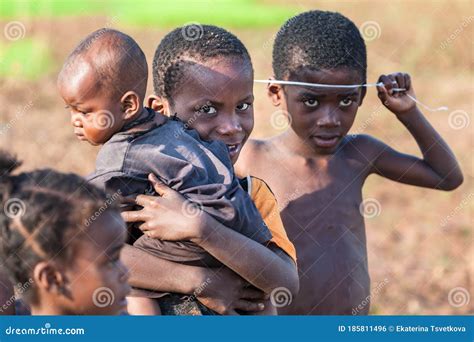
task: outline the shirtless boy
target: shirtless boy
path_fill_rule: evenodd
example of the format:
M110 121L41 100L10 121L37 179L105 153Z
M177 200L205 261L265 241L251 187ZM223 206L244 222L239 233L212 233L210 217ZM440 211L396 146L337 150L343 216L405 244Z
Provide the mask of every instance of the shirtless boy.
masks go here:
M407 128L419 147L423 158L398 152L375 138L367 135L347 135L368 88L310 87L270 83L268 93L274 105L289 113L292 127L282 134L267 140L250 140L239 159L238 169L241 173L254 175L265 180L273 190L279 203L285 228L297 251L301 290L290 306L280 309L279 314L349 314L369 297L370 291L364 220L359 208L362 201L362 187L368 175L375 174L402 183L442 190L453 190L462 183L463 177L455 157L446 143L429 123L410 96L416 97L409 74L396 73L379 77L383 85L376 88L380 100L394 115L391 124L397 120ZM336 13L310 10L287 21L277 34L273 50L274 79L330 85L354 85L366 83L366 46L357 28L348 18ZM367 304L358 314L367 314L370 308ZM407 91L393 91L402 87Z

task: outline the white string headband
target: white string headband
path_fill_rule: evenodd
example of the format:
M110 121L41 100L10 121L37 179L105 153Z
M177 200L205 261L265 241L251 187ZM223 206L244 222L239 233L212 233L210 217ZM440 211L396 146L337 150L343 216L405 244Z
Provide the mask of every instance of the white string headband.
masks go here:
M352 89L364 87L369 87L384 86L383 82L373 83L358 84L348 85L342 85L326 84L312 83L292 81L276 80L254 80L255 83L269 83L285 85L292 85L308 87L325 88L343 88ZM432 108L424 104L409 94L404 94L422 107L427 110L432 112L441 111L447 111L449 107L443 106L436 108ZM392 91L403 92L408 90L404 88L392 88Z

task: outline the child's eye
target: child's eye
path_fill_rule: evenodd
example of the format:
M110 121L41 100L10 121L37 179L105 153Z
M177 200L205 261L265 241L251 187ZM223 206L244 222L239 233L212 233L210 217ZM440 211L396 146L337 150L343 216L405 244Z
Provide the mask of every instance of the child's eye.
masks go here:
M71 109L76 113L78 113L82 115L87 117L90 112L91 111L77 108L73 108ZM66 106L69 108L70 108L72 107Z
M79 112L83 117L84 119L88 120L92 119L93 113L84 111L79 111Z
M314 99L307 99L309 100L305 100L304 103L307 107L314 107L318 106L319 102L318 100Z
M243 103L239 105L236 108L240 111L244 111L248 109L249 107L250 109L251 104L247 103Z
M198 109L198 112L206 114L215 114L217 112L216 108L210 105L204 105Z
M352 106L353 100L349 98L346 98L340 101L340 106L343 107L349 107L351 104Z

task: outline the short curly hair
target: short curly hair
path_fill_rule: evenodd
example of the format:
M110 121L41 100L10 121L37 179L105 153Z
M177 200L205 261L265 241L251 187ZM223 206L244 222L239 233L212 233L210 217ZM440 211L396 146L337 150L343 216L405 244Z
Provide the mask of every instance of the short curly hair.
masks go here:
M179 27L168 33L159 44L155 52L153 63L153 81L155 94L164 98L172 102L172 98L174 93L179 87L184 78L186 67L196 62L206 62L215 57L234 57L242 59L252 67L251 58L246 48L240 40L233 34L222 28L210 25L206 25L191 24L181 27Z
M315 10L302 13L288 20L277 33L273 47L273 59L272 63L274 74L277 79L287 79L294 73L305 67L314 70L331 69L345 67L359 71L362 82L366 82L367 66L367 56L365 43L358 29L352 21L339 13L324 11Z

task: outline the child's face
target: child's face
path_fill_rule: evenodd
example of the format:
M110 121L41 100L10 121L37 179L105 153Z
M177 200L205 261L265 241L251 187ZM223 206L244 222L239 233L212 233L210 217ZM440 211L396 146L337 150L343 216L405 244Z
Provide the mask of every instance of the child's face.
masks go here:
M201 138L205 140L216 140L224 142L228 147L230 157L233 163L237 162L238 157L254 126L253 105L253 71L249 63L238 58L224 58L212 60L209 64L196 64L186 69L186 85L178 89L173 97L169 112L177 113L178 117L198 132Z
M279 86L270 86L269 94L275 105L281 105L283 110L289 111L291 118L291 128L301 140L319 154L330 154L334 152L341 141L350 129L354 121L359 106L365 94L365 89L357 88L353 89L341 88L321 88L307 87L288 85L283 88ZM342 69L314 71L305 68L293 74L289 80L294 81L311 83L348 85L361 83L361 75L355 70Z
M105 143L109 138L123 126L124 119L124 115L120 99L110 96L111 93L101 87L94 71L89 64L85 63L80 63L65 75L58 82L58 89L66 104L66 108L70 108L71 118L71 122L74 128L74 132L79 140L87 141L93 145L97 145Z
M117 314L126 308L126 297L130 291L128 283L128 271L119 259L121 250L124 245L126 237L126 230L125 225L119 213L114 211L105 211L90 225L89 230L76 244L74 252L74 263L65 269L65 276L69 283L66 287L66 294L67 300L63 300L64 311L71 314L106 315Z

